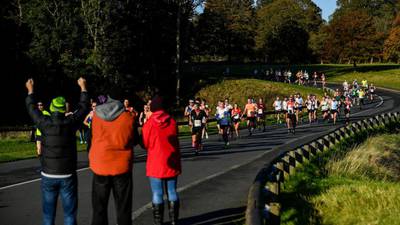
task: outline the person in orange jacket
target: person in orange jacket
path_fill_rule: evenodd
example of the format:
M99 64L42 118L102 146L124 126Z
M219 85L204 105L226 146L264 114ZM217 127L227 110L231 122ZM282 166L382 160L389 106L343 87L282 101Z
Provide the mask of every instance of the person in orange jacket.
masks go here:
M154 223L157 224L163 224L164 205L163 196L164 196L163 187L165 185L168 193L169 207L169 215L172 225L177 224L179 213L179 198L176 190L177 186L177 178L181 173L181 157L178 136L178 130L176 122L162 107L162 99L159 97L155 97L152 101L150 107L152 114L148 120L144 125L142 130L143 140L143 146L148 152L146 170L146 174L149 178L152 191L152 196Z
M112 190L115 201L117 214L117 223L120 225L132 225L131 215L132 211L132 191L133 185L132 176L133 148L138 139L135 121L135 114L125 110L123 103L108 96L106 101L102 104L97 106L94 111L91 125L92 131L92 140L89 155L89 163L90 167L93 172L92 197L92 205L93 209L92 218L92 225L99 225L108 224L108 201Z

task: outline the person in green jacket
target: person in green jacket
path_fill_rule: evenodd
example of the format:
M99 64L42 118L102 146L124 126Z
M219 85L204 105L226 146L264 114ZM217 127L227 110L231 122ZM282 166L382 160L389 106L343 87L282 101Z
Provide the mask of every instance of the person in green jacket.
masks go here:
M37 128L36 129L35 135L36 143L36 148L38 156L42 155L41 154L41 147L42 135L41 131ZM42 114L46 116L50 116L50 113L44 109L44 106L42 102L38 102L37 104L38 110L42 112Z

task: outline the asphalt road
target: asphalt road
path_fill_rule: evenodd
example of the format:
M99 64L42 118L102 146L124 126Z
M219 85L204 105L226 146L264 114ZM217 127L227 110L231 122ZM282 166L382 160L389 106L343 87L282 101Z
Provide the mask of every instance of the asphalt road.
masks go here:
M247 131L242 131L243 138L231 142L231 147L227 150L223 148L223 144L215 134L205 141L205 148L200 156L194 156L188 138L181 141L183 172L179 179L179 188L181 203L181 224L230 224L230 221L243 217L247 200L248 190L259 169L263 167L265 161L280 152L293 148L335 128L332 124L320 123L311 125L306 124L299 126L295 135L288 134L283 126L269 126L266 132L256 132L253 136L247 137ZM41 200L39 170L39 163L37 159L19 161L0 164L0 225L12 225L41 224ZM135 149L135 160L133 172L134 189L133 200L133 224L152 224L151 213L148 209L151 198L151 193L148 180L145 175L145 152L140 149ZM78 177L79 187L79 201L78 224L90 224L91 218L91 185L92 173L87 167L87 153L80 153ZM400 111L400 99L399 94L381 90L376 93L382 97L383 103L379 99L364 106L363 110L353 109L352 120L357 120L377 114L392 111ZM116 224L113 202L111 199L109 210L109 218L110 224ZM62 224L62 209L59 203L56 224ZM343 122L339 122L338 126L342 126Z

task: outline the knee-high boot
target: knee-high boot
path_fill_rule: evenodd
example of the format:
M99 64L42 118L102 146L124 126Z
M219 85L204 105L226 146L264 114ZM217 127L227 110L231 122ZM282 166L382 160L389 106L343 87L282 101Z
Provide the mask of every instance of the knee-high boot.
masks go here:
M179 201L169 201L169 217L171 221L171 225L176 225L178 224L179 212Z
M163 224L164 208L164 204L153 204L152 207L153 211L153 215L154 225L161 225Z

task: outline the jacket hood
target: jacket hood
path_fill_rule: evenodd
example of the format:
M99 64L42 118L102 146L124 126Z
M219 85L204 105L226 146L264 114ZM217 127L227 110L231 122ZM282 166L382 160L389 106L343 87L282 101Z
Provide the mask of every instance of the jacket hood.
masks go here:
M123 104L119 101L113 99L109 97L108 97L107 101L101 105L97 106L95 110L96 115L102 119L106 121L112 121L116 119L119 115L125 111Z
M161 127L167 127L170 123L171 116L164 111L162 110L158 110L160 111L153 112L150 118L151 123L153 123L153 125Z

